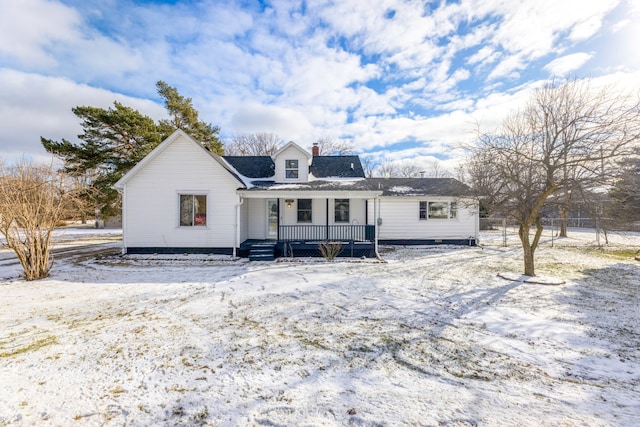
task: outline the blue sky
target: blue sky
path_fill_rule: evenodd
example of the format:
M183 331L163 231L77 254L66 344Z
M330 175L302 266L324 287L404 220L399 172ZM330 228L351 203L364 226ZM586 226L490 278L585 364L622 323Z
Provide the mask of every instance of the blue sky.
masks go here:
M75 140L81 128L70 108L77 105L110 106L116 99L157 119L165 115L155 90L155 82L162 79L192 99L203 120L221 127L224 139L241 132L271 132L308 148L320 136L350 141L357 151L377 160L412 162L425 165L437 158L451 169L460 158L456 145L469 139L475 122L489 130L526 99L528 93L547 78L590 77L600 84L618 84L629 90L640 90L640 0L505 0L411 1L394 0L244 1L0 0L0 158L10 161L25 155L38 159L45 159L38 137Z

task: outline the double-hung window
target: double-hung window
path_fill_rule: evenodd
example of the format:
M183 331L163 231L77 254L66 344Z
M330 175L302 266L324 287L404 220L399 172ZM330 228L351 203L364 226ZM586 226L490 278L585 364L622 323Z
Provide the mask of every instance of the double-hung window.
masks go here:
M297 179L299 176L299 162L296 158L292 160L285 160L285 178L290 179Z
M334 219L336 223L349 223L349 199L335 199L335 205L334 212L335 210Z
M207 195L180 194L180 226L206 226L207 222Z
M312 199L298 199L297 204L297 223L312 223Z
M419 201L419 220L434 219L455 219L457 214L457 209L456 202L435 202Z

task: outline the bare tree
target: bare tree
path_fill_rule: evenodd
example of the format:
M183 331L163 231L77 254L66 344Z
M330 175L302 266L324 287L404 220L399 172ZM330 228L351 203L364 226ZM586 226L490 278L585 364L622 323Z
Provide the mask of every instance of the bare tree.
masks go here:
M517 222L524 255L524 275L535 276L534 255L539 243L543 228L541 216L543 209L557 202L565 190L580 188L593 188L616 176L616 160L628 154L640 136L640 104L638 100L615 92L608 88L596 91L591 88L588 80L560 82L551 81L535 92L523 108L509 116L494 133L477 132L477 143L471 148L467 169L474 187L490 210L504 212ZM533 239L530 233L534 227Z
M67 176L56 171L51 167L36 165L24 160L13 167L0 167L0 232L7 241L3 244L15 252L23 269L27 280L35 280L48 276L52 263L50 252L52 232L58 223L68 215L70 207L80 202L73 191L69 191L70 186Z
M397 161L393 161L385 158L376 166L373 173L376 176L388 178L392 177L397 178L404 178L417 177L421 176L421 170L423 169L413 162L408 160Z
M316 140L318 147L320 155L352 155L354 152L354 148L352 144L348 141L342 140L336 140L330 137L324 136Z
M439 160L435 159L430 161L428 167L421 171L421 176L423 175L430 178L446 178L451 177L450 173L442 164Z
M224 145L226 155L247 156L269 156L276 152L284 143L280 137L273 133L259 132L260 133L248 134L236 134L229 143Z
M360 157L362 167L366 177L368 178L372 178L374 173L375 165L371 157Z

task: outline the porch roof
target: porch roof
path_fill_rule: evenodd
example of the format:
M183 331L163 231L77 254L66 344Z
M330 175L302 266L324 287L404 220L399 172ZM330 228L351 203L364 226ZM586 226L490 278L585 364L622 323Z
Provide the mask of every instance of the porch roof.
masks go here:
M246 189L238 189L238 193L247 198L282 198L286 197L301 198L338 198L369 199L377 197L381 195L382 191L375 190L367 188L362 188L357 184L361 181L347 180L336 180L328 181L317 180L309 182L284 184L267 181L253 181L254 187Z
M420 197L439 196L462 197L471 195L471 191L468 186L453 178L365 178L367 179L347 180L343 179L317 180L307 182L286 184L269 181L252 181L252 188L238 190L239 194L249 198L295 197L306 198L374 198L380 196L403 197Z

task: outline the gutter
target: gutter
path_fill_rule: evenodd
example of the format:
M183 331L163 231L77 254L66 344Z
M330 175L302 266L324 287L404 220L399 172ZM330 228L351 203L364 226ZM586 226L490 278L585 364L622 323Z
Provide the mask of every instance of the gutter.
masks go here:
M127 213L126 206L126 186L120 187L116 187L114 184L113 188L120 194L122 202L121 214L122 228L122 245L121 254L126 256L126 247L127 249L126 241L126 237L127 233L126 232L127 224L126 211Z
M244 202L244 198L241 196L239 196L239 203L235 205L236 209L235 235L235 243L233 248L233 252L232 254L235 259L237 255L237 248L239 248L240 232L240 208L241 206Z

